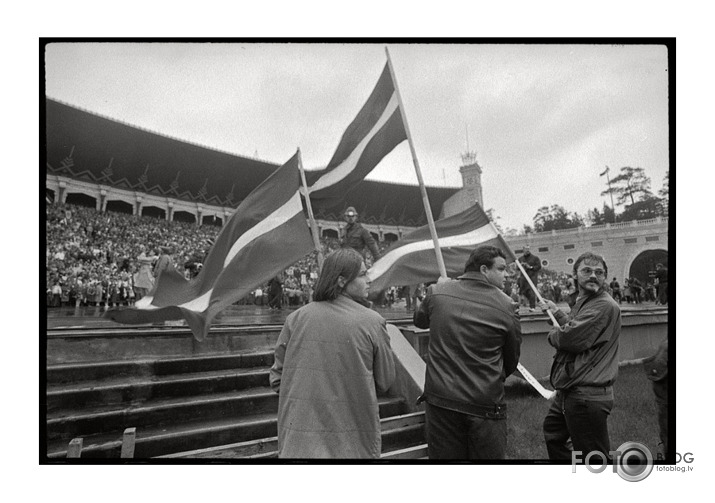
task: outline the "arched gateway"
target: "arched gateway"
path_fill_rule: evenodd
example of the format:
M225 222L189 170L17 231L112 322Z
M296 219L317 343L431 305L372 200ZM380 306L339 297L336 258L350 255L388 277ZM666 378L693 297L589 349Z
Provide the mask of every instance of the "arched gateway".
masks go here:
M652 250L646 250L637 255L629 267L629 277L635 277L644 284L648 281L652 281L652 277L656 269L656 264L660 263L667 267L668 263L668 254L667 250L661 249L656 249Z

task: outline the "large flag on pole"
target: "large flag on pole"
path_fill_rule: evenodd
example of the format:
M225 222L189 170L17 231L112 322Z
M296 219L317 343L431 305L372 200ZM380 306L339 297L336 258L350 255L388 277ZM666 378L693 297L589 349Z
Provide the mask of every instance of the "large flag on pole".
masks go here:
M310 186L310 198L315 205L326 207L333 206L344 200L346 193L362 180L388 154L400 143L407 138L398 103L398 98L388 65L386 64L376 86L365 104L344 133L334 154L325 170L312 175L320 177Z
M106 316L120 323L135 324L185 318L198 341L206 337L211 323L217 314L312 251L313 244L303 211L299 190L299 161L297 153L248 195L225 225L214 244L199 275L189 282L176 271L163 272L159 278L154 292L138 301L135 309L110 310Z
M372 280L371 292L379 292L391 286L415 285L421 283L437 281L440 275L434 250L434 245L428 226L423 226L404 236L391 247L384 254L368 271L368 276ZM507 263L516 259L510 248L496 229L480 206L476 204L463 212L435 222L436 229L447 272L450 277L461 275L470 253L479 245L491 245L501 248L507 257Z

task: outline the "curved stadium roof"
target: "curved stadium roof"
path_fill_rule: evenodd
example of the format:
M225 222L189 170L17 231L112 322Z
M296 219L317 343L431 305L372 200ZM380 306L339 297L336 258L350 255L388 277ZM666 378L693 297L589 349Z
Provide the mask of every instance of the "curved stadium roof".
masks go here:
M132 190L189 201L235 208L248 194L277 168L279 164L235 155L172 138L91 113L51 99L46 98L46 173ZM413 226L427 225L420 192L418 186L364 180L346 194L344 204L328 211L317 211L316 217L331 220L339 220L346 206L354 206L365 223ZM429 187L427 189L434 219L438 218L443 202L461 189ZM309 171L305 173L310 182L316 175Z

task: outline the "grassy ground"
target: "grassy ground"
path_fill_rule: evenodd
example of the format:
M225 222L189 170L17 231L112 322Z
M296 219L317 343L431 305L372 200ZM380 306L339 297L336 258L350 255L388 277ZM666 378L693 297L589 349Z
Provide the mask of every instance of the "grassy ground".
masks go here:
M628 365L620 368L618 378L614 386L615 397L613 410L609 418L609 433L613 451L627 440L641 443L650 449L655 458L657 452L658 430L655 403L650 381L646 378L641 365ZM542 423L550 404L525 382L519 382L507 387L508 436L507 459L526 460L548 460L542 432Z

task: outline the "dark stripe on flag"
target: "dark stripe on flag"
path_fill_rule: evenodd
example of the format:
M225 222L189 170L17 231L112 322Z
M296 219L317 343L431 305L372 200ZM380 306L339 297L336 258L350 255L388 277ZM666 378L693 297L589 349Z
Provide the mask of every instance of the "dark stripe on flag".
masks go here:
M369 275L372 281L371 290L374 295L390 286L414 285L419 283L436 281L439 277L439 270L429 226L423 226L407 234L385 251L381 259L377 261L369 271ZM435 226L448 276L454 277L462 274L469 255L477 246L486 245L496 246L504 251L508 262L516 259L509 246L492 226L487 215L479 205L475 204L463 212L435 222ZM481 239L476 236L468 245L464 244L449 246L447 238L454 238L472 233L479 231L487 238ZM414 251L404 247L414 247L421 244L421 248Z
M315 206L329 208L343 201L347 192L353 188L369 174L381 160L393 150L396 146L407 138L388 65L385 66L377 84L367 101L343 135L330 162L324 170L312 173L310 178L314 181L311 185L310 199Z
M188 281L175 271L166 271L160 276L153 292L137 303L140 308L108 311L107 317L122 323L145 323L185 317L198 341L206 337L212 320L221 310L244 297L252 290L261 285L312 251L313 244L303 212L298 190L299 176L297 155L270 176L243 201L217 238L201 272L195 279Z

